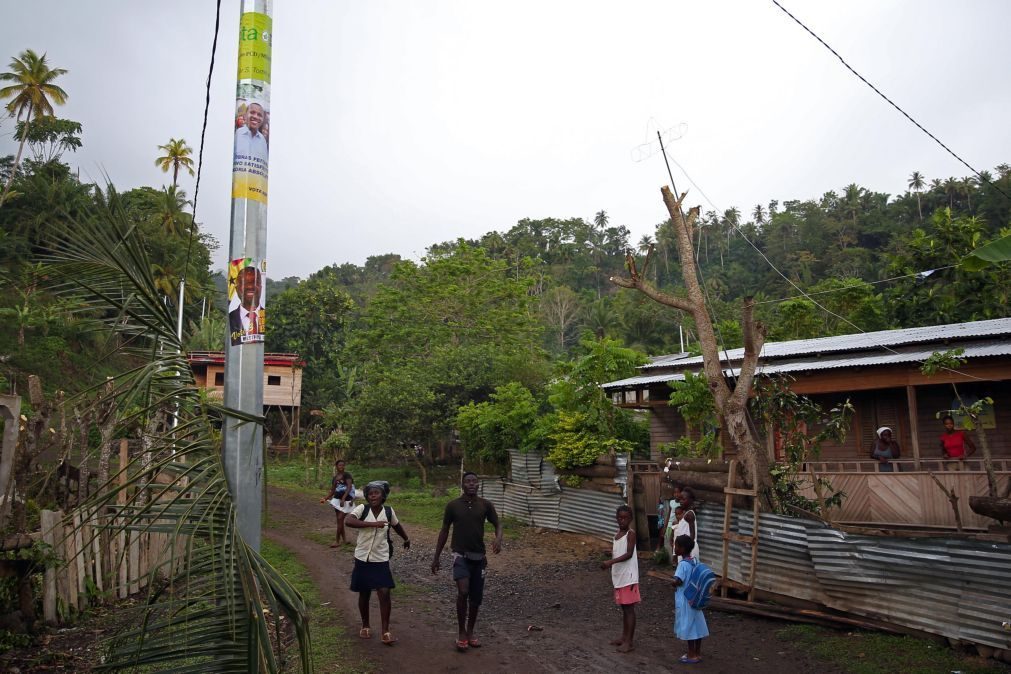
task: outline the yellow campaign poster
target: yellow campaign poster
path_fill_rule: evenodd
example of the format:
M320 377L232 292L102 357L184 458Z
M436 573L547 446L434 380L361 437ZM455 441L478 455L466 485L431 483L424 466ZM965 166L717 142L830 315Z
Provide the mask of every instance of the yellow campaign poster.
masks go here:
M270 83L271 56L272 18L264 13L248 12L242 14L240 20L240 35L237 80L252 79Z
M268 200L268 167L270 116L267 97L253 88L253 94L247 99L239 98L235 113L235 131L233 159L233 176L232 197L255 200L266 204Z

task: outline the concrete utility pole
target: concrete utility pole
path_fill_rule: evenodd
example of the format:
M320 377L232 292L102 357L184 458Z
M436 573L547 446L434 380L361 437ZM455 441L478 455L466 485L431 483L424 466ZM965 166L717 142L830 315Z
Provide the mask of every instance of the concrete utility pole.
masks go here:
M263 376L268 176L271 47L272 39L272 0L241 0L236 101L231 127L234 132L232 202L228 273L229 318L226 338L224 403L228 407L257 417L263 414ZM260 549L263 484L263 430L261 425L227 417L224 427L224 462L228 483L237 512L238 531L248 545L256 550Z

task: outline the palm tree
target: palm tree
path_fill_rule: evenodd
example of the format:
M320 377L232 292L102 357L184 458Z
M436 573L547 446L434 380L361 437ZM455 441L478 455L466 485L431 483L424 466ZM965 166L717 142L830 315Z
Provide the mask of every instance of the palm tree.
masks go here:
M643 254L647 253L649 249L654 243L653 238L647 234L641 237L638 243L637 247L639 252Z
M159 149L164 151L166 155L156 158L155 165L162 169L163 172L167 172L171 169L173 173L172 187L176 186L180 167L186 169L191 176L196 175L193 169L192 148L189 147L184 139L177 139L171 138L167 144L158 146Z
M11 173L0 197L0 207L4 203L14 181L28 135L31 119L54 115L52 104L64 105L68 97L67 93L53 82L68 71L61 68L49 68L45 53L40 57L33 51L29 49L12 59L9 65L11 72L0 73L0 80L15 83L0 90L0 99L11 99L5 108L11 117L15 117L19 122L24 116L25 124L18 150Z
M595 214L593 221L594 224L598 229L603 230L606 228L609 223L609 217L605 211L601 210Z
M913 191L916 195L919 218L922 224L922 212L920 194L926 186L926 181L922 173L915 171L911 175L908 184L909 189Z
M954 208L953 199L961 193L961 189L960 182L953 177L950 177L944 181L942 186L944 193L949 197L949 208Z
M752 213L752 217L756 225L760 228L765 224L766 212L764 208L761 204L756 204L754 208Z
M183 210L192 203L185 199L185 192L173 185L163 189L159 199L157 216L165 233L170 236L181 237L187 232L192 222L192 216Z
M296 631L302 672L312 671L306 605L297 591L242 539L236 525L236 508L228 488L216 424L226 415L248 423L262 423L262 419L227 409L200 396L176 330L174 311L163 302L140 231L130 220L120 196L111 187L97 195L96 212L68 224L68 235L56 243L47 261L55 276L53 290L75 298L84 309L105 317L111 329L128 336L135 355L145 354L134 368L114 378L106 399L120 407L121 434L141 429L143 450L121 469L126 485L113 475L80 508L99 517L100 525L89 530L78 524L72 535L82 536L85 547L100 535L118 536L120 532L154 532L168 535L171 549L179 544L185 551L149 573L166 577L166 583L149 583L150 593L128 633L115 636L102 668L118 671L142 664L153 670L278 672L281 667L270 636L282 613ZM104 515L115 510L115 519Z

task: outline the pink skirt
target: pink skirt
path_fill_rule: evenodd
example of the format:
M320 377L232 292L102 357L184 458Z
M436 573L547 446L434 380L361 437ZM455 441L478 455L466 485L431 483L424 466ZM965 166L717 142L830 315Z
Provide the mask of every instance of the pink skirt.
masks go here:
M627 605L636 604L641 602L639 584L636 584L614 589L614 600L617 605Z

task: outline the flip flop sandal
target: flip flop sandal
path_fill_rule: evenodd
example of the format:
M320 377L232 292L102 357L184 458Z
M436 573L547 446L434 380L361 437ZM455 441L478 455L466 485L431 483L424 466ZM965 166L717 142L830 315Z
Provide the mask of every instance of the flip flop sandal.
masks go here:
M701 662L702 658L690 658L685 655L679 659L681 664L696 664Z
M392 634L391 632L385 632L382 636L382 643L386 645L391 646L398 641Z
M473 648L479 648L483 645L482 644L478 638L470 638L468 641L469 646Z
M362 627L359 633L359 637L362 639L371 639L371 633L370 628L366 627Z
M467 650L469 646L469 640L457 640L455 643L457 651L462 652Z

